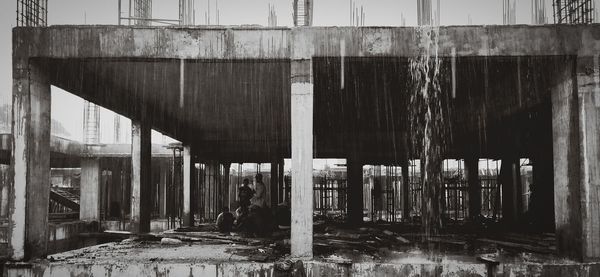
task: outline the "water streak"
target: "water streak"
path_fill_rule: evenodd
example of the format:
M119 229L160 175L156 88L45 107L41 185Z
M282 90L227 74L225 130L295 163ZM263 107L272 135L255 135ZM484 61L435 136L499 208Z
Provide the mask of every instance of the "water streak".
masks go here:
M442 92L440 86L440 75L441 61L438 55L438 46L439 28L430 26L424 26L417 29L416 38L420 51L418 56L409 60L409 70L411 78L409 109L410 113L410 126L413 152L420 154L422 194L421 214L422 226L425 237L437 234L442 226L441 213L442 163L442 149L444 145L445 123Z

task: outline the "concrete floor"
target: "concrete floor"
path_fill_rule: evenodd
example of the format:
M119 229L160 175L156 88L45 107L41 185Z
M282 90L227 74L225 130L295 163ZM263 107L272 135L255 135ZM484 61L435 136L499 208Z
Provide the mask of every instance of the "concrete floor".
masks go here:
M28 265L12 264L5 265L6 276L16 276L21 273L25 276L239 276L243 275L248 276L600 276L600 263L580 263L559 259L550 259L546 256L535 255L527 253L503 257L500 265L495 265L478 260L473 255L445 254L428 255L417 248L405 251L388 251L379 256L361 254L354 251L338 251L334 254L321 255L310 261L304 261L296 273L281 270L280 266L288 259L288 255L281 255L274 261L262 262L256 261L262 255L268 255L272 248L265 245L252 246L240 244L212 242L187 242L177 245L162 245L157 241L127 241L108 243L52 255L45 260L38 261Z

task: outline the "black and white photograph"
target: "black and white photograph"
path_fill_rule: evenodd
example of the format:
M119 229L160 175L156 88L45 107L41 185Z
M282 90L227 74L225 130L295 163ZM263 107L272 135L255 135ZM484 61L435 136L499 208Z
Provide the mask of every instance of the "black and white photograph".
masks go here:
M389 276L455 277L600 276L600 0L0 0L0 277L118 277L141 276L162 277L247 276L252 277Z

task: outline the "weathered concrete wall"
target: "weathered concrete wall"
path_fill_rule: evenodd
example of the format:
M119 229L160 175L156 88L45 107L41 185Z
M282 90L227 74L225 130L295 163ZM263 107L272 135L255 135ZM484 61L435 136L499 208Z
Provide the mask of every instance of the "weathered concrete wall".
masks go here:
M79 221L74 222L52 223L48 223L48 254L52 254L89 246L94 245L96 240L85 240L80 238L79 234L88 231L85 222Z
M514 277L527 276L598 276L600 272L600 264L596 263L578 264L567 263L549 264L526 263L516 264L503 264L493 267L489 267L481 263L435 263L423 262L398 264L384 263L369 263L341 264L311 261L303 263L304 273L308 276L432 276L440 277L451 276L457 277L498 276ZM110 264L76 264L62 263L6 264L4 270L5 276L115 276L275 276L274 264L270 263L242 262L206 263L202 262L186 263L161 263L153 262L147 263L125 264L117 261Z
M47 229L48 238L47 247L48 254L52 254L89 246L94 245L95 241L89 241L83 240L79 237L79 233L86 232L86 223L79 221L72 222L54 223L49 223ZM8 253L5 253L8 241L8 228L0 227L0 256L6 255Z

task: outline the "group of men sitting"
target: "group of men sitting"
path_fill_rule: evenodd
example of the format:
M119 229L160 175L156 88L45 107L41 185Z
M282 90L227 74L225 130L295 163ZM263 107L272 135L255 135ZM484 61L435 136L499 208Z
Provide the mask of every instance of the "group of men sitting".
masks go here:
M249 185L249 179L244 179L242 185L238 189L238 201L239 205L234 214L230 212L228 207L223 207L222 212L218 215L216 224L219 231L223 233L228 233L235 230L247 236L254 237L262 237L269 236L275 228L276 224L283 228L289 225L289 221L290 211L288 205L284 202L278 206L274 215L267 204L266 197L266 188L263 182L262 174L258 173L255 177L255 187L253 190Z

